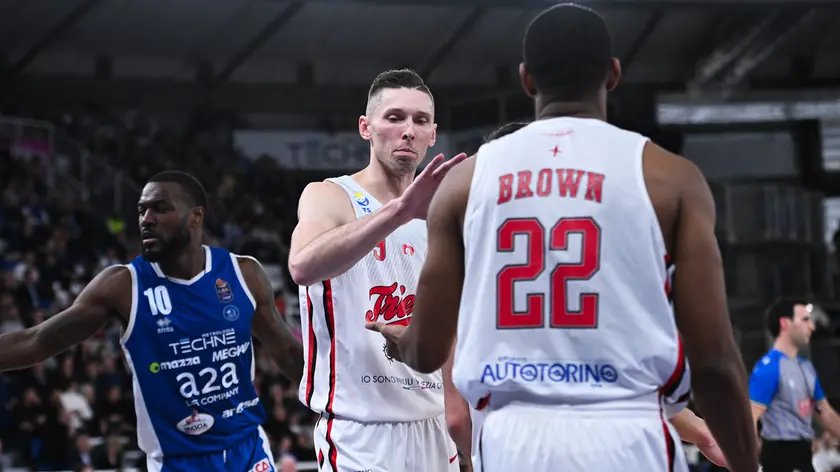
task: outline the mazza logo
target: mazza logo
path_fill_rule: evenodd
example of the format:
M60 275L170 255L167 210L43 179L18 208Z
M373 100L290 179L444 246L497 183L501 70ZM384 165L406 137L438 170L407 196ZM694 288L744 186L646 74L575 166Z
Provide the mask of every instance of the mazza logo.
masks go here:
M196 366L201 364L200 357L192 357L165 362L155 362L151 364L149 369L153 373L157 373L163 370L174 370L186 367Z

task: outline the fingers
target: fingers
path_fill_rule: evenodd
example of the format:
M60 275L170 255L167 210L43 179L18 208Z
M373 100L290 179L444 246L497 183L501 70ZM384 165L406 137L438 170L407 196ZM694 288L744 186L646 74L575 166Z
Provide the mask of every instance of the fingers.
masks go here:
M445 159L444 154L441 153L434 157L429 163L423 170L418 177L429 174L434 173Z
M382 333L383 331L386 326L384 323L380 322L366 322L365 324L365 328L372 331Z
M453 167L464 161L468 157L466 153L460 153L449 160L441 164L439 168L435 170L433 175L437 178L439 177L441 178Z

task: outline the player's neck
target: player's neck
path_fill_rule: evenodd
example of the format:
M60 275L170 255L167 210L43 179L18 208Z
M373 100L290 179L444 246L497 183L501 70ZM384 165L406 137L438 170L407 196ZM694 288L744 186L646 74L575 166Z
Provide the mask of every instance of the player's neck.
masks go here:
M547 101L544 97L538 96L535 103L536 119L539 120L560 117L573 117L598 119L606 122L606 115L595 102L567 102Z
M785 339L779 338L774 342L773 348L783 353L790 358L796 358L798 355L798 350L792 343Z
M159 266L164 274L169 277L185 280L190 280L197 275L205 270L206 260L206 254L202 245L195 246L190 244L182 251L178 257L170 260L163 260L159 262Z
M391 172L374 157L370 165L361 171L354 175L355 180L376 198L383 205L389 201L401 196L414 179L414 174L396 175Z

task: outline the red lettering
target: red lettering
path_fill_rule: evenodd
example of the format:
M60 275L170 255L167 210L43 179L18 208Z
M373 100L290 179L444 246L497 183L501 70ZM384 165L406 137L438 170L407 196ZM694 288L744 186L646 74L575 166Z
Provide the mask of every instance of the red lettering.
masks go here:
M382 240L374 247L373 251L373 255L375 259L379 261L383 261L386 257L385 242L386 241Z
M415 295L411 294L404 297L401 296L405 294L406 287L395 282L388 286L378 286L372 287L369 291L369 300L376 296L373 309L366 312L365 317L368 322L381 321L387 323L398 322L412 315ZM394 294L399 286L399 295Z
M594 201L601 204L603 183L606 175L592 172L587 172L587 189L585 197L586 200Z
M498 204L509 202L512 196L513 174L507 174L500 176L499 181L500 185L499 192L499 197L497 203Z
M530 188L530 183L532 175L531 171L520 171L516 174L518 175L517 192L515 198L519 199L531 197L534 195L532 190Z
M538 175L537 190L537 195L541 197L549 196L552 182L552 171L549 169L541 169Z
M581 178L585 172L581 170L569 169L556 169L559 187L559 193L561 197L566 197L568 195L573 198L576 197Z

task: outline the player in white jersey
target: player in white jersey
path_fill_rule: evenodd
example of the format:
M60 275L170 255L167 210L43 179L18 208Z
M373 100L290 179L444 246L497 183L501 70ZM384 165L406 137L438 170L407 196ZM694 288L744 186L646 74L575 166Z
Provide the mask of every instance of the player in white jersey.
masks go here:
M371 143L370 166L355 174L308 185L301 196L298 211L299 221L292 238L289 267L292 277L300 286L300 300L304 335L305 373L299 391L301 401L322 416L314 433L321 471L438 472L458 470L457 451L446 430L441 372L419 373L387 357L381 337L364 329L366 320L404 326L411 320L418 277L426 252L426 231L425 216L432 196L446 172L467 156L460 155L444 163L442 154L434 158L415 180L415 171L435 141L434 104L431 93L417 74L408 69L381 73L371 86L366 113L359 120L360 135Z
M694 444L711 461L720 466L725 466L725 459L714 438L703 420L697 417L690 409L686 408L690 394L689 375L684 375L680 382L675 382L672 391L663 396L665 416L683 441ZM449 392L445 399L447 426L452 437L461 452L471 458L473 470L481 470L481 463L477 447L485 412L471 407L458 393L451 381L451 374L454 350L443 367L444 390ZM514 132L528 125L525 121L506 124L490 133L485 140L489 142ZM668 284L672 283L669 275Z
M664 419L663 400L684 372L684 352L692 367L694 398L734 472L754 472L759 466L747 395L745 370L734 341L727 310L720 254L714 234L714 203L702 173L691 163L656 146L643 137L606 124L606 94L618 84L621 65L613 58L610 32L601 16L587 8L565 3L542 12L527 28L521 73L524 90L535 99L536 122L483 146L474 158L455 168L442 184L431 205L428 218L429 250L419 283L412 324L405 329L371 322L369 328L383 333L389 354L423 373L443 366L457 335L453 380L469 404L487 409L478 446L483 471L554 471L561 465L564 471L687 471L678 436ZM677 265L672 292L667 284L670 263Z

